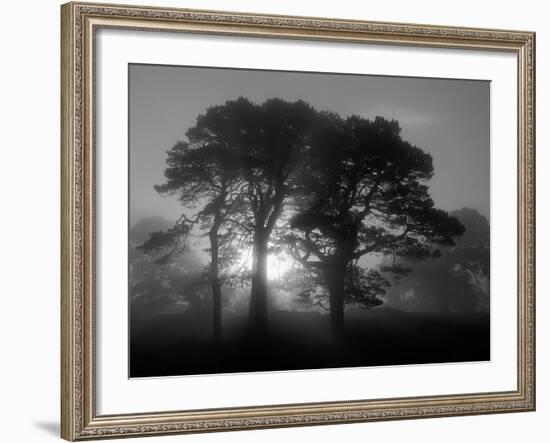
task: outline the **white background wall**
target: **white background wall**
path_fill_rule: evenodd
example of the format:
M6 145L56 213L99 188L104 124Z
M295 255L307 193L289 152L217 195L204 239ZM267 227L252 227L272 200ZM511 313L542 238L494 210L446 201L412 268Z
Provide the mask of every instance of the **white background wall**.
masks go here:
M59 0L28 0L3 3L0 45L0 199L1 206L0 225L0 440L4 442L37 442L56 441L59 423L59 35ZM550 371L550 323L544 320L550 313L550 301L546 295L550 289L550 232L544 228L550 224L550 204L544 192L550 188L550 175L545 169L550 163L550 129L544 123L550 121L550 43L549 14L543 1L525 0L520 2L465 0L460 2L388 0L380 1L228 0L133 0L133 4L151 4L180 7L349 18L371 20L530 30L537 32L537 92L538 236L537 333L538 411L531 413L316 427L155 438L141 441L231 442L280 441L366 441L449 442L480 441L485 438L501 442L529 441L546 442L550 415L550 383L547 377Z

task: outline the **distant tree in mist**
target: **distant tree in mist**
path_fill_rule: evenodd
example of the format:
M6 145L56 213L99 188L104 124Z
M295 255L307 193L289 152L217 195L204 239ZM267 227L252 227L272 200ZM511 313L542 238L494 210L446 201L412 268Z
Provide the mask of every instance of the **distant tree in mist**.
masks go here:
M374 120L353 116L344 120L335 118L314 135L301 178L302 193L291 223L292 233L286 237L294 257L321 276L328 290L332 340L338 342L344 338L344 305L347 294L346 288L350 270L355 270L361 258L371 253L394 254L420 259L432 256L432 244L454 245L453 237L463 234L464 228L458 220L441 210L435 208L425 183L433 174L432 156L402 139L398 122L378 117Z
M196 254L188 248L183 254L174 257L169 266L158 266L154 256L144 253L135 247L140 245L149 237L152 232L157 232L161 229L167 230L174 224L160 217L151 217L140 220L130 231L129 238L131 247L129 251L129 276L131 307L132 311L136 313L154 314L165 308L170 308L177 304L186 305L195 309L201 309L206 305L204 296L209 282L204 277L204 266Z
M454 263L453 270L456 275L461 275L467 278L472 285L480 291L477 303L477 308L487 309L488 305L490 270L490 226L488 220L476 210L468 208L463 208L450 213L462 222L466 228L465 232L451 249L449 256L450 261Z
M488 220L476 210L468 208L464 208L450 212L465 226L465 233L455 240L455 245L448 247L441 248L441 257L422 263L411 261L405 262L406 266L411 268L412 272L394 285L389 295L392 299L398 298L393 303L406 309L421 310L436 310L441 312L487 310L489 305L490 251L490 229ZM400 294L411 294L404 300L399 300Z

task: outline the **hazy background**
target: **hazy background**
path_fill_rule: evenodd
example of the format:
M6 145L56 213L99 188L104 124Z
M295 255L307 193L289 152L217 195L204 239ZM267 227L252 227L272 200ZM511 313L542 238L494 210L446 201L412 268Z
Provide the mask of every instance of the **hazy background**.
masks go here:
M430 183L430 191L437 207L448 210L470 207L489 218L490 178L490 83L486 81L289 72L130 64L129 69L130 204L130 227L144 217L154 215L175 221L181 209L176 199L159 196L153 189L153 185L163 183L166 153L178 140L185 140L185 133L195 123L196 117L209 107L243 96L257 103L276 97L291 101L302 99L317 109L337 112L343 117L353 114L369 117L381 116L398 120L403 130L401 137L432 155L435 173Z

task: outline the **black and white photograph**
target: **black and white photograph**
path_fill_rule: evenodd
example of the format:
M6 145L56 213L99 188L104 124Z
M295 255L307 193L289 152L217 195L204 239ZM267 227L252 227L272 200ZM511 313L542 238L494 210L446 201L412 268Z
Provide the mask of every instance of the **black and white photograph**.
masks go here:
M474 80L143 64L128 65L129 205L128 237L129 377L151 377L491 361L490 305L490 81Z

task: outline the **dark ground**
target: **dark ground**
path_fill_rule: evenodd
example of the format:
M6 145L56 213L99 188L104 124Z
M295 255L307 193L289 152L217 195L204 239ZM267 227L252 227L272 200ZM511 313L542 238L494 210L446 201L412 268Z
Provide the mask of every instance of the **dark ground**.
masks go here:
M336 347L329 343L328 316L313 312L298 312L278 311L270 313L269 338L260 342L246 339L245 319L224 311L224 337L220 345L215 346L207 335L203 315L190 311L152 316L132 315L130 353L130 377L139 377L305 369L454 362L486 361L490 359L489 313L460 314L456 313L443 314L437 313L405 312L384 307L368 311L362 310L346 312L346 344Z

